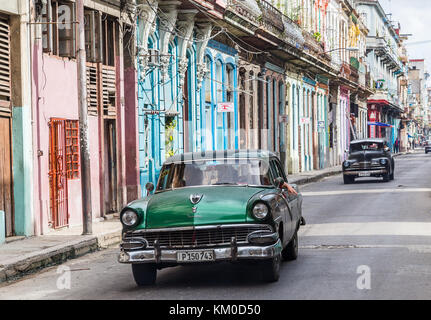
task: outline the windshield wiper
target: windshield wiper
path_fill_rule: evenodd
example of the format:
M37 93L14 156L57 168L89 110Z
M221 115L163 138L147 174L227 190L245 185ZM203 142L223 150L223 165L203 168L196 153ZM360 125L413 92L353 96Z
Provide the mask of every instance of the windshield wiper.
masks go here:
M236 183L222 182L217 182L219 183L215 183L212 185L239 185Z

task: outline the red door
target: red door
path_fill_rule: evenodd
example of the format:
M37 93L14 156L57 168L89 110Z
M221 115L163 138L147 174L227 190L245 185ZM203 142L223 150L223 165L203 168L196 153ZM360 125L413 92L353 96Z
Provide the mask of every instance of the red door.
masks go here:
M65 121L64 119L51 119L50 124L50 151L49 164L50 172L49 170L50 184L50 198L51 218L50 225L54 228L59 228L68 226L69 222L68 203L67 196L68 192L67 183L66 152Z

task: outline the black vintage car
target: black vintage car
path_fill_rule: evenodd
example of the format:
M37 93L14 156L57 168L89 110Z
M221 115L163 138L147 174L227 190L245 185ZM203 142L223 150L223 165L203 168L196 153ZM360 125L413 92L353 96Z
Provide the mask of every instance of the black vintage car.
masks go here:
M430 139L426 141L425 140L424 146L425 152L427 155L430 151L431 153L431 141Z
M381 139L365 139L363 140L357 140L351 141L350 146L348 159L343 162L343 176L345 184L354 183L355 178L366 177L383 177L383 181L387 182L394 179L394 160L391 154L390 148L386 144L385 140Z

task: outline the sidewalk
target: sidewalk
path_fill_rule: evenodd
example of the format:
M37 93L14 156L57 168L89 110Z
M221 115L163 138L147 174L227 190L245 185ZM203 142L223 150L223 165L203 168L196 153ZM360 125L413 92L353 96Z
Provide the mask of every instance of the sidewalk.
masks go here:
M39 270L49 266L60 264L66 261L83 255L87 253L119 243L121 239L121 232L122 226L118 219L113 219L100 222L93 222L93 235L82 236L82 226L73 227L51 232L46 235L26 238L0 245L0 283L5 281L14 280L22 276Z

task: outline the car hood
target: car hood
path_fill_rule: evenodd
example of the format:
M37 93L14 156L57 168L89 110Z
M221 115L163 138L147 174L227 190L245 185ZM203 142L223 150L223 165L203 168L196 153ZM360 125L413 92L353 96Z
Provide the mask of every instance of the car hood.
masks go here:
M354 160L359 162L366 161L370 161L375 158L378 158L385 157L385 156L384 152L380 151L371 151L367 150L365 151L359 151L351 153L350 154L348 159L350 160Z
M257 193L261 192L262 188L249 187L243 186L210 186L206 187L196 187L184 188L161 192L153 195L148 203L146 211L146 228L159 228L214 224L233 223L243 223L247 221L247 204L250 198ZM191 195L196 195L201 196L200 202L193 204L190 199Z

